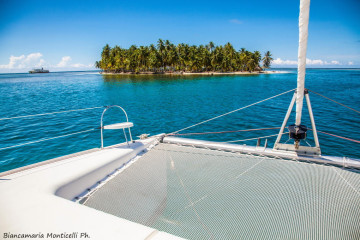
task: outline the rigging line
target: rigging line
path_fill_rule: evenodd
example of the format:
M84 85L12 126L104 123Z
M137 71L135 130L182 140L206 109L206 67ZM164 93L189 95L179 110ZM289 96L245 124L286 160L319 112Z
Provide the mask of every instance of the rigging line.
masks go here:
M333 134L325 132L324 132L317 130L317 132L321 133L335 137L350 141L357 143L360 143L360 141L358 140L353 139L345 137L340 136Z
M271 137L279 135L280 134L272 134L274 135L270 135L261 137L252 138L248 139L244 139L231 141L226 141L227 143L238 142L244 141L255 140L265 138ZM282 133L283 136L283 134L287 134L290 132L284 132L286 133Z
M169 134L174 134L182 131L196 126L202 124L216 119L227 115L244 109L258 104L274 98L285 94L291 92L295 90L296 89L292 89L287 91L276 95L262 100L246 106L242 107L226 113L209 119L195 124L184 128L171 133Z
M64 137L73 135L83 133L92 131L97 129L98 128L95 128L91 129L83 131L72 133L68 134L55 137L50 138L46 138L34 141L29 142L16 145L6 147L2 148L0 148L0 152L2 150L18 147L31 144L45 141L55 139Z
M204 132L192 133L176 134L168 134L168 136L178 136L195 135L199 135L214 134L231 133L238 132L255 131L263 130L280 129L280 127L274 127L270 128L265 128L251 129L237 130L233 131L229 131L213 132Z
M29 115L19 116L4 118L0 118L0 121L5 120L15 119L22 118L34 117L48 115L63 113L69 112L80 111L88 110L92 109L103 108L105 107L103 106L99 107L94 107L90 108L78 109L63 111L53 112L49 113L45 113Z
M309 89L307 90L311 92L312 92L322 97L327 99L340 105L349 109L358 113L360 113L360 111L357 110L347 106L341 103L327 97L319 93L313 91Z

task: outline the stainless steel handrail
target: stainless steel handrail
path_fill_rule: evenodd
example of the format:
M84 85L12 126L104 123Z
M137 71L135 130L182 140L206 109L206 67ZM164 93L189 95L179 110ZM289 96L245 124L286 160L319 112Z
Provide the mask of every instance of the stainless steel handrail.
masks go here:
M101 149L103 149L103 128L104 130L103 119L104 115L107 110L114 107L119 108L123 111L126 117L126 122L130 122L128 120L128 116L126 112L121 106L115 105L109 105L111 106L106 106L106 107L103 112L101 118L101 127L100 125L101 133ZM128 128L129 134L131 142L133 142L131 131L129 126ZM129 145L129 143L126 134L124 127L123 129L125 138L128 145Z

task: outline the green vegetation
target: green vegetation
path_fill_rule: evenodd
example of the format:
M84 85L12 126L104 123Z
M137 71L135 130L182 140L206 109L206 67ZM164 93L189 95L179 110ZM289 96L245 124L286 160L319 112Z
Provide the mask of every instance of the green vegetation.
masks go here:
M143 46L138 47L134 45L127 49L116 46L112 48L107 44L103 49L101 56L101 60L96 62L95 66L106 72L117 73L125 72L134 73L138 73L151 72L155 73L174 72L223 72L246 71L252 72L255 71L261 71L260 61L263 60L263 66L265 68L269 68L272 60L271 54L268 50L263 59L261 57L260 51L251 52L242 47L239 52L235 50L232 44L228 43L223 46L217 46L212 42L206 45L195 46L181 43L176 46L168 40L164 41L159 39L157 45Z
M267 51L265 54L264 58L263 59L263 68L269 68L271 64L272 59L273 61L272 54L271 55L270 51Z

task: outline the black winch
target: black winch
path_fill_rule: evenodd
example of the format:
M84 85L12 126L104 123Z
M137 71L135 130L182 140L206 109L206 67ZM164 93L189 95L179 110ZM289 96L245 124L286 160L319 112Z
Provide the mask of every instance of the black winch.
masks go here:
M296 140L294 141L299 141L305 139L306 139L306 133L308 129L307 128L305 125L297 125L293 124L289 126L288 125L289 132L289 136L290 138Z

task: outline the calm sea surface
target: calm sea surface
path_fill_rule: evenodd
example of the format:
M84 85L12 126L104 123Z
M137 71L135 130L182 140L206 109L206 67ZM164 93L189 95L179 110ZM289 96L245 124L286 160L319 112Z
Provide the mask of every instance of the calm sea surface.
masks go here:
M104 76L94 72L72 72L41 74L0 74L0 118L68 110L116 104L126 108L130 121L134 122L133 137L145 133L153 134L168 133L286 91L296 87L296 70L287 68L287 73L279 74L236 76ZM0 121L0 148L77 132L99 127L102 108L84 111ZM76 152L100 146L100 129L89 132L4 150L0 150L0 172ZM253 128L280 127L291 99L292 92L258 105L190 129L184 132L227 131ZM360 109L360 70L339 70L307 69L306 87L356 109ZM360 114L356 113L311 93L312 106L318 130L359 140ZM323 154L360 158L360 144L325 135L318 133ZM267 130L254 132L193 136L193 138L221 141L226 141L250 138L276 134L278 130ZM125 141L121 130L107 130L105 134L105 146ZM116 109L110 109L105 117L105 124L124 121L124 116ZM310 120L304 110L303 124L310 126ZM271 147L276 138L272 137L268 139ZM256 140L245 142L249 145L256 145ZM312 137L309 136L308 143L313 144ZM294 123L294 112L289 122ZM287 135L282 140L286 141Z

